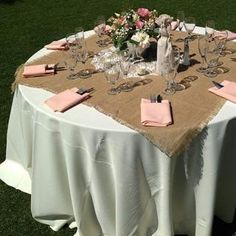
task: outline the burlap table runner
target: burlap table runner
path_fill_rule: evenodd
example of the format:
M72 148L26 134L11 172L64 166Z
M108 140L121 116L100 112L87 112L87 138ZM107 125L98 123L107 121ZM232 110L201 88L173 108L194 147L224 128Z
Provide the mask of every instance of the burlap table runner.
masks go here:
M190 75L198 75L198 80L191 82L191 87L185 90L177 92L173 95L169 96L162 94L164 99L168 99L171 103L173 114L173 124L167 127L146 127L141 124L140 119L140 106L141 98L149 98L151 94L161 94L165 87L165 82L162 77L150 75L144 78L131 78L130 81L138 82L132 92L122 92L116 96L108 95L106 91L111 87L107 82L103 73L96 73L87 79L67 80L66 77L69 71L61 71L54 75L36 78L24 78L22 75L23 68L19 69L16 74L15 84L20 84L45 89L57 93L69 88L76 87L93 87L95 90L91 98L83 103L92 106L123 124L139 132L170 157L180 154L191 142L194 136L198 134L217 113L225 102L225 100L207 91L207 89L213 86L209 79L200 73L196 72L196 68L200 66L200 59L197 47L197 39L190 43L190 53L192 61L192 65L188 68L179 72L176 79L178 81ZM235 61L231 59L235 55L231 54L219 59L231 70L227 73L219 75L215 80L219 82L225 79L233 81L236 81L236 72ZM66 52L58 51L42 57L30 64L55 63L62 63L66 56ZM87 39L87 44L90 50L96 52L100 51L95 42L97 39L95 35ZM93 68L89 61L84 65L78 65L78 70L85 68ZM236 48L234 43L228 43L228 47L232 48ZM175 43L181 48L184 43ZM125 82L120 79L120 83Z

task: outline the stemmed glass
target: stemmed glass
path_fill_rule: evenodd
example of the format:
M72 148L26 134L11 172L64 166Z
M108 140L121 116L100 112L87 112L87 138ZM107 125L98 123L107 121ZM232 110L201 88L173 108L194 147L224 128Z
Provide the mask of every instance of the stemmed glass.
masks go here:
M85 64L88 59L89 55L88 49L87 48L86 41L84 35L84 30L82 27L78 27L75 29L76 47L76 55L77 61L83 63L81 64ZM79 71L78 74L79 77L85 79L91 77L91 76L93 72L91 69L83 69Z
M86 42L84 36L84 31L82 27L78 27L74 30L76 30L75 36L76 40L76 44L77 48L76 54L78 62L82 62L83 64L87 61L88 57L88 52Z
M67 34L65 40L66 38L66 43L67 47L70 51L71 53L76 54L77 45L76 42L76 38L75 33L69 33Z
M207 68L206 61L206 49L208 36L206 36L210 34L208 34L204 36L202 35L198 37L198 50L201 57L201 66L195 70L201 73L205 72Z
M84 31L83 27L76 27L75 30L75 39L78 46L85 41L84 32Z
M178 30L181 31L182 31L182 30L184 23L184 17L185 19L184 15L184 11L178 11L177 14ZM182 38L178 38L177 40L176 38L176 42L183 42L183 39Z
M193 17L185 17L184 21L184 25L185 29L188 34L188 38L191 40L193 36L192 33L196 25L195 20L195 18Z
M73 53L69 51L69 58L68 56L68 52L64 51L63 54L64 52L64 62L65 68L69 70L69 76L68 74L67 79L74 80L72 79L77 79L77 74L76 70L77 62L78 62L76 57Z
M208 64L208 68L207 69L204 73L205 76L212 78L217 76L217 73L215 69L218 65L219 55L220 57L220 51L218 47L215 43L215 40L213 39L208 38L206 42L205 56L207 64Z
M123 56L119 62L119 64L120 70L122 74L122 78L125 80L127 80L127 77L131 67L131 61L127 59L124 57ZM123 91L128 92L133 90L133 87L129 84L131 83L125 82L126 83L122 84L121 89Z
M215 33L215 40L218 47L220 51L220 56L225 56L224 49L225 51L228 34L228 31L226 30L220 30L220 31Z
M75 33L68 33L66 36L66 43L68 50L69 51L63 51L64 57L63 55L65 68L69 70L69 74L67 77L67 79L76 79L77 77L77 73L76 71L77 61L78 63L76 55L77 53L77 47L76 42Z
M95 42L97 43L99 47L106 47L108 45L107 41L103 39L105 27L106 27L105 18L104 16L98 16L98 17L95 22L95 25L94 30L97 35L98 35L99 39L99 40Z
M206 22L205 29L205 33L206 37L211 38L213 38L215 33L215 21L213 20L209 20Z
M117 88L115 88L115 85L117 81L119 78L119 70L116 65L114 66L113 66L109 68L105 68L105 69L104 73L106 78L109 84L110 82L111 86L111 88L106 92L110 95L115 95L119 93L121 91Z
M179 31L181 31L183 27L183 24L185 16L184 15L184 11L178 11L177 14L178 28Z
M162 75L165 79L166 81L166 87L164 91L165 94L170 95L174 94L177 90L178 91L185 89L186 88L182 85L175 82L175 78L177 74L177 70L180 62L180 52L178 47L172 46L172 52L168 58L167 57L169 67L168 68Z

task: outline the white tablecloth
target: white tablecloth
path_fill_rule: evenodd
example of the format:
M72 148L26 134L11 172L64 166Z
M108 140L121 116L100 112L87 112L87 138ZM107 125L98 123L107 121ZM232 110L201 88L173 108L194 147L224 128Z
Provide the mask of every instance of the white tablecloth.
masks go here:
M197 236L210 236L214 213L227 222L232 222L236 200L236 175L234 169L236 165L236 105L227 101L220 111L207 126L200 135L196 137L190 147L179 157L172 159L168 157L138 133L122 125L94 109L81 104L63 113L53 113L42 103L53 94L41 89L27 87L21 85L15 93L8 126L6 159L0 166L0 178L9 185L31 194L31 208L33 217L38 221L49 225L56 231L67 222L78 228L76 235L91 236L101 235L112 236L150 235L157 236L169 236L175 233L184 233ZM42 49L29 60L45 55L47 49Z

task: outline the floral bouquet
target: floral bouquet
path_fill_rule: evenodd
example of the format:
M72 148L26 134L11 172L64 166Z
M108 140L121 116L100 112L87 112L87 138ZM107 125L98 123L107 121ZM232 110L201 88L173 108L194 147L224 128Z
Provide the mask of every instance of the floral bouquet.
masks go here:
M121 50L127 48L127 42L135 44L143 48L145 48L149 46L150 37L157 37L159 34L159 27L156 22L158 14L156 10L151 11L145 8L140 8L136 11L132 9L125 12L119 13L121 14L116 13L111 17L107 20L107 24L104 29L104 33L110 36L112 40L115 47Z

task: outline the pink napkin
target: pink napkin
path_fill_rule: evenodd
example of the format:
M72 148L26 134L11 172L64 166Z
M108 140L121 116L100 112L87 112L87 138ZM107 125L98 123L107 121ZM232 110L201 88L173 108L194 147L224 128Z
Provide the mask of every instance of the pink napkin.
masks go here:
M228 34L227 36L227 40L232 40L236 39L236 33L232 32L227 30ZM225 35L219 31L220 32L215 32L214 36L220 38L220 39L224 39L225 37Z
M53 96L45 101L45 104L49 107L54 111L63 112L69 108L81 102L87 98L89 97L89 93L85 93L82 95L77 94L79 93L75 93L79 90L76 88L71 88L73 89L68 89L64 91Z
M67 49L66 44L66 42L64 41L54 41L49 44L44 46L46 49L55 50L63 50Z
M166 126L172 123L172 119L171 115L170 104L168 100L162 100L162 102L160 103L151 103L150 100L146 99L142 99L141 102L141 123L145 126Z
M220 89L216 87L215 86L208 89L210 92L215 93L215 94L225 98L230 101L234 103L236 103L236 83L234 82L229 81L225 80L220 84L224 85L224 87L220 88Z
M55 68L55 64L42 64L40 65L27 65L24 67L23 76L26 77L31 77L42 76L52 74L54 74L55 71L54 66Z

